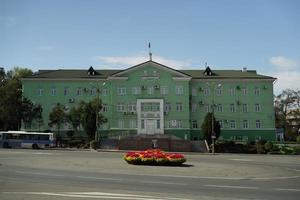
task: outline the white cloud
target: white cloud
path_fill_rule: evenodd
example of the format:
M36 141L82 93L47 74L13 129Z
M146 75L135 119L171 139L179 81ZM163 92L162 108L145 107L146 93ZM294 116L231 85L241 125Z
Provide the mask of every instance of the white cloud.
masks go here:
M108 57L100 56L96 56L95 59L100 62L104 65L108 65L108 67L116 69L124 69L124 67L127 67L136 65L145 62L149 60L149 57L145 55L138 55L136 56L106 56ZM177 69L181 69L190 65L190 62L186 61L182 61L171 59L166 58L159 56L153 56L153 61L160 63L172 68Z
M287 58L283 56L278 56L274 57L271 57L270 60L269 60L271 64L279 68L280 69L285 69L287 70L296 68L298 65L299 64L295 61L291 59Z
M279 71L281 72L276 72L269 74L272 76L276 78L277 78L277 80L274 85L274 93L277 94L281 93L283 90L287 89L300 90L300 71Z
M273 70L268 73L268 74L272 76L277 78L277 80L274 85L274 93L277 94L281 93L283 90L288 89L299 90L300 88L300 76L299 63L296 61L289 58L287 58L283 56L277 56L269 58L269 61L275 68L269 70Z

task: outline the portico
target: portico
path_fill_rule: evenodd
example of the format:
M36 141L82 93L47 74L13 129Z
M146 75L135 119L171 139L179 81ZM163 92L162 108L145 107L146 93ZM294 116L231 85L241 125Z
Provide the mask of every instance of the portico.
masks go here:
M164 132L164 115L163 108L164 102L163 104L163 99L137 99L137 118L138 129L137 133L140 134L163 134Z

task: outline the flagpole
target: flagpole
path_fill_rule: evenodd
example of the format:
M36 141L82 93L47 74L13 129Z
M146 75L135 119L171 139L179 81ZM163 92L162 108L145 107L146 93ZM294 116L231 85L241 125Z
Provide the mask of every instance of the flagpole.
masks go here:
M152 56L151 49L151 45L150 41L148 45L149 51L149 60L152 61Z

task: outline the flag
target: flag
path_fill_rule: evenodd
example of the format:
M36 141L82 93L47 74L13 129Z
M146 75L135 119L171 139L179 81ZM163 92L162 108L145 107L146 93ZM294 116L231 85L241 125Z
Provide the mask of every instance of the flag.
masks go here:
M148 45L148 46L150 50L151 46L150 41Z

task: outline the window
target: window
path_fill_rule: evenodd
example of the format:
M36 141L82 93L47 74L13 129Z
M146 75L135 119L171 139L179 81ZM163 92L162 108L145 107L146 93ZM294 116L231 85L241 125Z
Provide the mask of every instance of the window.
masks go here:
M221 104L217 104L217 112L223 112L223 105Z
M233 87L229 89L229 92L230 96L234 96L235 94L235 88Z
M248 112L248 104L243 104L242 108L242 112Z
M175 127L179 128L183 128L183 121L181 120L177 120L177 126Z
M236 104L230 104L230 112L236 112L235 105Z
M243 89L242 87L242 93L245 97L248 93L248 90L245 86Z
M97 92L97 88L93 87L91 90L91 95L94 96L95 96Z
M101 94L104 96L107 96L108 92L108 89L105 88L101 90Z
M224 122L225 121L222 120L218 121L220 125L220 128L223 129L224 127Z
M167 95L168 93L168 86L161 86L160 91L162 95Z
M56 88L52 88L51 91L51 96L56 96Z
M257 141L261 140L261 136L255 136L255 140Z
M160 104L158 103L141 103L141 111L154 111L152 112L160 111Z
M81 88L77 88L77 94L78 96L82 96L83 92L83 89Z
M216 90L216 94L217 96L221 96L222 94L222 88L218 87Z
M229 126L231 129L235 129L236 128L236 124L235 120L230 120Z
M141 122L141 129L145 129L145 120L142 119Z
M183 93L183 86L176 86L175 89L176 91L174 92L178 95L182 95Z
M163 111L167 112L170 112L171 110L171 103L167 102L165 104L165 110Z
M197 103L192 103L192 112L196 112L197 108Z
M259 87L255 87L254 90L254 95L256 96L260 96L260 88Z
M128 104L128 111L131 112L136 112L136 104L134 103L130 103L132 104Z
M131 119L129 123L130 123L129 126L130 124L130 128L136 128L137 127L136 122L136 120L135 119Z
M124 87L118 87L117 90L117 94L120 95L126 95L126 88Z
M152 85L150 88L150 85L147 89L147 93L150 95L152 95L154 92L154 87Z
M198 128L198 125L196 120L193 120L192 123L192 128L194 128L194 129Z
M243 120L243 127L244 129L248 129L249 128L249 124L248 120Z
M118 128L124 128L124 120L123 119L119 119L118 122Z
M204 95L207 96L208 96L210 92L209 88L204 88Z
M70 91L69 87L65 87L64 90L64 96L68 96L70 92Z
M182 112L183 110L183 104L181 103L176 103L176 111L178 112Z
M38 96L43 96L44 90L41 88L39 88L37 92Z
M133 95L137 95L141 94L141 87L133 87L132 89L132 93Z
M103 104L102 107L102 111L104 112L108 112L108 105L107 104Z
M248 136L242 136L242 140L244 141L248 141Z
M118 104L117 105L117 112L124 112L125 111L125 107L124 104L120 103Z
M256 128L259 129L261 128L261 120L256 120Z
M208 113L209 111L210 113L210 108L209 104L205 104L204 107L204 112Z
M192 96L197 96L197 88L192 88Z
M255 104L255 112L261 112L261 108L260 104Z
M158 120L160 119L156 120L156 125L157 129L160 129L160 120Z

